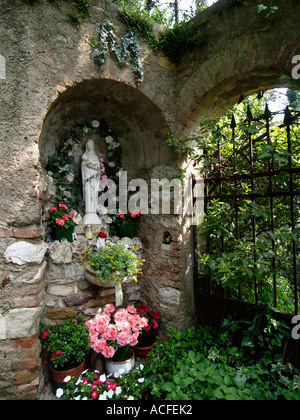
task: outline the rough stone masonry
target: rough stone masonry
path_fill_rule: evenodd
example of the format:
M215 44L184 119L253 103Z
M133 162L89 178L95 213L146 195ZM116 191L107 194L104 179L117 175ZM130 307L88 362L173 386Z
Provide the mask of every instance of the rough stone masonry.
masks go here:
M199 119L206 115L220 115L243 95L259 90L282 86L281 75L291 73L292 57L300 53L300 30L299 25L300 3L293 0L277 0L280 12L267 21L257 13L257 4L251 0L229 8L227 0L222 0L196 17L194 23L206 39L206 45L185 55L177 66L160 54L156 54L144 42L140 41L144 81L137 87L130 66L119 66L111 53L101 69L94 63L91 39L96 37L98 25L108 17L115 26L117 37L122 38L127 28L117 20L118 7L104 0L95 1L90 17L77 29L66 20L65 6L60 10L43 0L35 5L27 5L20 1L2 0L0 6L0 281L0 399L36 399L43 383L41 376L40 344L38 336L40 320L52 322L70 317L83 310L86 314L102 301L98 294L84 281L78 259L81 250L70 247L62 251L65 259L58 263L57 254L45 240L45 223L42 218L48 190L45 168L47 157L56 151L62 136L76 124L88 118L105 119L118 135L123 151L123 165L132 178L161 179L182 167L194 170L184 158L163 143L169 133L182 140L199 133ZM171 328L185 328L195 323L194 292L195 236L183 216L172 215L142 216L138 237L142 242L145 260L144 275L139 284L139 290L129 290L128 295L140 294L142 299L162 312L164 331ZM169 231L174 240L169 248L163 246L164 231Z

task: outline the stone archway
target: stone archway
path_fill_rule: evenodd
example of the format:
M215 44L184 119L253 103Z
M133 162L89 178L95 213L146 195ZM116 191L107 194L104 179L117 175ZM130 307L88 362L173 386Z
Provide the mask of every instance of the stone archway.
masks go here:
M216 4L196 16L193 21L198 33L206 39L204 46L191 52L182 59L178 67L177 81L178 95L177 105L178 119L183 125L183 136L188 136L197 129L198 119L204 116L220 116L243 96L245 97L260 90L266 90L278 87L283 87L292 82L293 57L299 54L300 48L299 23L298 18L300 11L300 5L291 0L277 0L278 11L268 18L262 13L258 13L257 3L250 0L246 0L241 4L228 5L226 0L219 0ZM290 75L289 81L282 79L283 74Z
M89 118L104 119L117 135L123 151L124 166L132 176L136 176L141 172L148 170L157 165L167 166L174 165L174 156L163 143L170 129L161 111L147 96L128 85L108 79L93 79L79 83L62 94L52 105L45 119L39 142L40 157L42 165L45 166L48 156L54 153L63 135L75 125Z
M48 112L44 122L39 142L41 167L45 168L48 156L56 152L61 141L72 127L88 118L100 120L104 119L117 136L122 149L122 166L128 173L128 180L136 178L144 179L149 184L149 200L150 198L150 180L168 178L175 173L180 164L176 153L163 143L170 129L161 111L144 95L132 87L111 80L101 79L94 79L80 83L69 89L55 101ZM143 279L141 283L141 295L149 304L158 305L160 310L172 311L168 301L171 295L175 306L181 304L181 289L180 274L185 272L184 266L179 263L180 255L178 241L182 230L178 217L173 215L144 215L139 228L139 236L145 246L144 250L146 262ZM50 252L49 265L45 272L45 277L49 285L44 318L52 320L72 316L75 310L86 310L85 304L90 300L97 301L88 288L83 289L82 269L80 275L74 273L79 267L81 254L77 244L72 247L65 244L67 259L55 259ZM168 248L169 253L161 250L165 230L171 230L177 244L174 243L172 248ZM60 278L57 282L54 265L59 262L68 264L75 263L74 267L65 268L64 272L60 271ZM174 269L169 265L178 260ZM175 316L172 324L176 325L178 320ZM161 300L156 297L160 290ZM94 307L90 301L88 308ZM105 140L94 137L100 142ZM57 296L51 299L51 295Z
M0 5L1 37L2 41L0 54L6 58L6 78L1 80L1 140L4 152L0 157L0 329L1 351L0 398L36 398L40 371L38 326L44 308L46 283L44 276L47 263L33 254L20 265L5 259L6 249L19 244L32 251L32 244L44 252L44 231L41 225L41 210L43 187L40 177L48 155L54 151L64 132L86 118L104 118L117 133L122 143L125 163L132 176L164 178L167 170L177 165L177 158L163 142L169 131L180 140L199 133L199 117L206 115L220 115L243 95L246 96L256 90L282 86L281 75L292 71L292 57L300 53L299 23L300 3L293 0L275 0L280 10L268 20L257 12L257 4L251 0L240 2L220 0L212 7L197 16L194 21L199 33L206 36L206 44L186 55L178 65L174 67L164 56L154 54L150 47L141 41L144 81L136 88L130 67L120 67L111 55L101 70L95 65L90 40L95 37L98 25L110 15L111 20L119 29L117 36L122 37L127 29L117 20L118 8L113 4L99 0L93 10L93 14L78 30L67 23L63 14L45 0L33 6L16 4L8 0L3 0ZM141 238L147 250L145 269L147 273L141 283L145 298L161 306L168 328L184 328L194 322L193 299L193 243L191 231L181 216L151 215L141 223ZM172 247L164 248L165 231L172 237ZM69 269L63 279L72 279L73 274Z

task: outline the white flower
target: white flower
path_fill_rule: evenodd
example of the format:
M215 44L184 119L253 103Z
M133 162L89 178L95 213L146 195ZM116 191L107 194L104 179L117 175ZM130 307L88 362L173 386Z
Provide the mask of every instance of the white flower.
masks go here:
M66 177L67 181L71 183L72 181L73 183L74 177L75 179L74 174L70 173L69 173Z
M58 388L56 392L56 398L60 398L63 394L63 389L59 388Z
M100 125L99 121L95 120L93 120L92 123L93 128L98 128Z
M128 399L129 400L134 400L134 397L133 396L129 396Z
M115 392L117 396L121 394L122 392L122 388L121 387L117 387L115 391Z
M106 375L104 374L102 375L101 375L99 379L101 383L102 381L104 383L106 380Z
M116 164L113 162L109 162L108 165L109 167L114 168L116 167Z
M99 400L107 400L106 395L107 397L107 393L105 390L104 393L99 396Z
M64 378L63 382L66 383L70 381L71 380L71 376L68 376Z
M142 378L138 379L139 384L140 383L142 383L146 380L143 378Z
M84 133L88 133L89 130L88 127L84 127L83 130Z
M105 139L106 143L109 144L113 142L114 140L112 136L107 136Z
M114 393L114 392L111 388L107 393L107 397L111 399L113 397Z
M74 400L80 400L80 396L76 396L78 397L74 397Z
M144 365L142 364L141 363L139 367L141 371L144 369Z

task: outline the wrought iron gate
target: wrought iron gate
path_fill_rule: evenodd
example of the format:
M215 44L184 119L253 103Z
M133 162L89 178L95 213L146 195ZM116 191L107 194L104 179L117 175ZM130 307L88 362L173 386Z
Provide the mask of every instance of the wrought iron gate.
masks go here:
M247 245L245 264L249 263L249 270L245 267L248 286L237 280L236 290L218 286L211 276L200 272L196 284L197 307L199 321L217 327L224 316L225 305L231 305L234 310L241 313L261 303L266 303L259 269L263 271L269 290L269 306L277 309L290 320L293 314L299 314L300 270L298 241L300 237L300 145L299 112L292 112L287 108L284 112L284 123L274 126L271 114L267 105L262 116L254 118L248 105L247 113L243 121L244 130L242 134L234 116L231 120L230 129L227 133L227 141L231 143L231 147L224 147L224 141L218 142L211 165L207 168L205 178L205 215L215 208L223 211L224 224L231 225L232 240L222 234L222 220L220 220L220 232L206 236L207 255L219 248L219 255L235 255L235 246Z

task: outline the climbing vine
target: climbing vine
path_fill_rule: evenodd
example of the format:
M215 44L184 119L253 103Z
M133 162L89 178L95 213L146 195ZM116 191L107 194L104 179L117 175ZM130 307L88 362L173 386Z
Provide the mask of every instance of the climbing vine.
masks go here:
M122 39L122 45L120 45L114 32L114 26L110 21L106 21L97 29L98 35L98 43L93 46L98 49L94 54L94 60L99 66L103 65L106 61L107 54L109 53L109 43L111 46L111 50L115 55L120 65L129 65L128 59L129 60L135 77L136 86L143 80L143 71L140 56L141 48L136 33L131 29L128 30Z
M103 138L107 146L107 153L108 163L104 165L103 155L99 153L100 171L100 179L110 179L118 184L118 176L122 166L122 149L116 135L103 119L99 121L95 119L89 119L80 124L76 125L64 136L57 152L48 157L48 162L46 168L47 173L53 180L55 188L55 195L53 204L62 203L66 204L69 208L75 209L79 213L83 213L84 209L84 202L82 196L82 185L80 177L74 168L74 163L78 154L78 149L82 149L84 136L89 135L97 134Z

